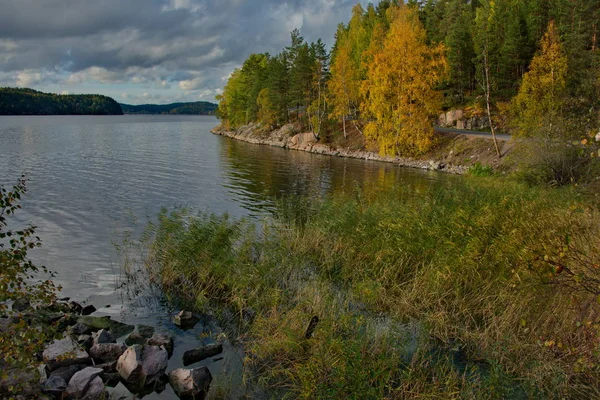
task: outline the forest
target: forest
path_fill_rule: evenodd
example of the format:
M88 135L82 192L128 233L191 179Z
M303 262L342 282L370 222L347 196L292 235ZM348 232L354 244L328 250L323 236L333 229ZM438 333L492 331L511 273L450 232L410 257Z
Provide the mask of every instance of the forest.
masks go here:
M588 142L598 132L600 103L600 52L598 48L598 25L600 21L600 0L435 0L402 2L385 0L364 9L359 3L354 7L349 22L339 24L331 50L320 40L308 44L297 29L291 33L291 43L278 54L252 54L231 76L219 100L218 114L226 127L235 128L253 122L271 128L295 122L324 142L330 140L332 135L347 135L349 128L361 134L384 154L409 156L426 153L435 145L434 120L445 110L460 108L475 109L488 119L493 133L498 130L510 133L515 137L538 138L546 143L559 140Z
M167 104L163 105L153 104L136 105L120 104L125 114L174 114L197 115L214 115L217 109L217 104L201 101L200 102L178 103Z
M113 99L109 97L101 95L65 95L39 92L31 89L19 88L0 88L0 115L122 115L123 111L117 102Z

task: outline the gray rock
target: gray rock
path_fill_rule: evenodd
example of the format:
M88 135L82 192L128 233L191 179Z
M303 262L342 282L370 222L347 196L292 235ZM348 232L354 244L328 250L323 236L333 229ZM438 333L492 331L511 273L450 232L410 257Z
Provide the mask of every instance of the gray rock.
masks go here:
M207 367L200 367L193 369L177 369L169 373L169 381L176 394L180 397L189 397L202 400L204 399L209 390L212 379L212 375Z
M95 367L98 368L102 369L105 373L112 373L116 372L117 360L114 361L96 365Z
M222 353L223 349L222 344L218 343L215 343L198 348L186 351L183 356L183 362L184 366L190 365L216 355Z
M47 346L43 353L43 360L47 365L49 370L52 371L60 367L67 367L76 364L89 364L91 360L87 352L84 350L75 342L69 337L65 337L64 339L56 340Z
M52 375L42 386L42 392L56 397L61 398L63 392L67 391L68 384L62 376L58 375Z
M154 346L159 346L157 347L163 346L167 350L169 358L172 356L174 347L174 342L172 337L166 334L155 333L147 342L147 345Z
M99 344L116 343L116 341L110 332L104 329L101 329L101 330L93 334L92 336L94 343L95 344Z
M73 334L80 335L87 335L91 333L92 331L88 326L80 322L77 322L76 324L72 326L71 330Z
M139 333L133 332L125 339L125 344L128 346L132 346L136 344L137 344L141 345L146 343L146 339L141 335Z
M22 312L28 310L31 306L30 302L28 299L24 298L20 298L20 299L15 300L12 305L12 310L18 312Z
M105 386L103 380L98 376L92 380L83 396L80 398L83 400L96 400L105 399L105 393L106 395Z
M87 316L97 311L95 307L92 305L86 305L88 306L84 306L81 311L81 315L86 316Z
M185 329L190 329L194 327L198 323L199 319L191 312L182 310L175 316L173 322L178 326Z
M77 339L77 341L87 352L93 345L93 339L91 335L79 335Z
M103 373L103 369L88 367L84 369L75 373L69 382L67 390L67 394L71 397L77 399L83 398L86 392L87 392L91 382L93 381Z
M135 345L128 348L119 359L117 365L117 370L124 381L137 387L141 387L149 385L158 380L164 373L167 367L168 361L168 353L163 347Z
M138 325L137 328L137 332L143 337L147 339L151 338L154 334L155 332L155 328L150 326L142 325Z
M101 329L109 329L111 325L111 321L110 317L102 317L84 316L79 318L78 322L86 325L92 331L97 331Z
M60 377L62 379L68 384L68 383L71 379L75 373L83 369L81 365L70 365L72 366L58 368L58 369L51 373L50 378L56 377Z
M91 347L89 351L90 356L95 360L102 362L110 362L118 360L120 356L124 353L127 348L124 344L108 343L98 343Z

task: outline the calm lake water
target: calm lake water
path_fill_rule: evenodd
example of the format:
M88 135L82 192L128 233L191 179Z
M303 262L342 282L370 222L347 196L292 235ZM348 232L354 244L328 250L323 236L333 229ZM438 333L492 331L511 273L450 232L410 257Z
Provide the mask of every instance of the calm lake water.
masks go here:
M337 191L351 190L366 183L383 186L408 184L427 185L432 181L449 178L443 174L402 169L389 164L338 158L249 144L211 134L209 130L219 123L213 116L55 116L49 117L0 117L0 184L10 187L22 173L26 173L31 181L17 222L36 224L44 246L32 253L32 259L58 273L56 281L63 286L63 295L95 305L99 310L98 315L111 315L116 319L129 323L144 323L176 335L176 350L168 369L179 367L182 351L197 344L198 330L183 333L170 323L167 308L124 295L121 261L114 245L120 242L125 231L140 232L148 220L152 220L162 207L186 206L193 209L259 218L268 214L279 197L286 195L318 197ZM226 360L220 363L207 364L215 375L239 367L240 360ZM162 395L152 395L145 398L175 398L168 387ZM226 355L230 358L237 353L231 349Z

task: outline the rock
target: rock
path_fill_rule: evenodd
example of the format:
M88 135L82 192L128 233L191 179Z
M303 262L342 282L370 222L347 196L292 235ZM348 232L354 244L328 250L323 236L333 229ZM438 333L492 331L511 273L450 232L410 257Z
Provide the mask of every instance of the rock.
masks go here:
M126 338L125 343L127 346L131 346L136 344L140 344L141 345L146 343L146 339L141 335L139 333L133 332Z
M143 325L138 325L137 328L137 332L143 337L147 339L151 338L154 334L155 330L154 327Z
M18 312L22 312L28 310L31 306L30 302L28 299L24 298L20 298L20 299L15 300L12 305L12 310Z
M101 329L101 330L93 334L92 337L95 345L96 344L101 344L116 343L116 341L113 337L110 332L104 329Z
M128 334L134 331L135 327L132 325L121 323L113 320L109 329L111 333L115 338L119 338Z
M81 315L86 316L87 316L97 311L95 307L92 305L88 305L81 308Z
M167 350L169 358L172 356L174 347L174 342L172 337L168 335L155 333L147 342L147 345L154 346L159 346L157 347L163 346Z
M71 331L73 334L78 335L87 335L91 333L92 332L90 328L86 325L80 322L77 322L76 324L72 326Z
M137 387L141 387L149 385L158 380L164 373L167 367L168 361L168 353L163 347L134 345L128 348L119 359L117 365L117 370L124 381Z
M79 335L77 339L78 344L80 344L84 350L88 351L93 345L93 339L91 335Z
M76 364L88 364L91 360L87 352L83 350L80 346L69 337L65 337L64 339L56 340L47 346L43 353L43 360L47 365L49 370L52 371L60 367L65 367Z
M120 382L120 378L121 380L120 374L117 372L113 372L109 373L104 373L103 378L106 385L106 386L115 388Z
M63 392L67 391L68 384L62 376L58 375L52 375L42 386L42 392L56 397L57 398L61 398Z
M196 325L199 320L198 318L194 316L192 312L182 310L182 311L177 314L174 318L174 323L181 328L186 329L191 329Z
M212 380L212 376L208 368L203 366L195 369L177 369L169 373L169 381L174 391L180 398L187 397L198 399L204 399L208 391Z
M118 360L128 347L122 344L110 343L98 343L91 347L89 352L90 356L95 360L102 362L110 362Z
M99 376L90 382L90 383L86 391L82 397L82 400L98 400L105 399L106 395L105 386L103 381Z
M429 166L431 170L440 170L441 168L441 167L440 163L437 162L432 160L432 161L429 162Z
M70 311L77 314L81 314L83 307L78 303L74 301L69 301L68 304ZM66 301L68 301L67 299Z
M111 323L110 317L100 317L84 316L79 318L78 322L79 322L85 325L92 331L97 331L103 329L109 330Z
M70 365L72 366L58 368L58 369L51 373L50 378L56 377L60 377L61 378L68 384L68 383L71 379L75 373L76 373L82 369L86 367L85 366L77 365Z
M113 373L117 371L116 366L117 368L117 360L114 361L96 365L96 368L100 368L101 369L106 373Z
M92 381L94 381L99 375L103 373L103 369L88 367L84 369L75 373L69 382L68 387L66 392L69 396L73 398L78 399L82 398L87 391Z
M194 363L201 361L205 359L216 355L222 353L223 349L222 344L218 343L208 345L195 349L186 351L183 356L183 361L184 367Z

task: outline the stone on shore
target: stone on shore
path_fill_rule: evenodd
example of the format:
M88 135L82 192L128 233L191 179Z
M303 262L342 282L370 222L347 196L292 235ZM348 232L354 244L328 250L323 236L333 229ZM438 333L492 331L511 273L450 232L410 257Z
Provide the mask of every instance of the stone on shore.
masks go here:
M93 313L98 310L92 305L88 305L83 307L80 313L84 316L87 316Z
M99 368L88 367L84 369L75 373L69 382L68 387L66 392L71 398L78 399L83 398L89 388L91 383L104 372Z
M164 373L167 367L168 361L168 353L163 347L135 345L128 348L119 359L117 365L117 370L124 381L137 387L141 387L149 385L158 380Z
M186 351L183 356L183 362L184 366L187 366L203 360L221 353L223 352L222 344L218 343L207 345L202 347Z
M125 339L125 344L128 346L132 346L136 344L137 344L141 345L146 343L146 338L145 338L141 335L139 333L133 332Z
M110 362L118 360L128 347L123 344L109 343L98 343L92 346L89 352L90 356L95 360L103 363Z
M84 316L79 318L78 322L82 323L86 325L93 331L97 331L102 329L107 330L111 333L114 338L119 338L130 333L134 331L135 327L134 326L111 320L110 317L102 317Z
M174 342L172 337L168 335L156 333L147 341L147 345L154 346L159 346L157 347L163 346L167 351L169 358L172 356L174 347Z
M63 393L67 390L68 386L67 382L62 376L58 375L52 375L42 386L42 392L53 396L57 398L61 398Z
M100 400L106 398L106 392L104 383L102 379L98 376L93 380L91 381L87 389L82 398L82 400Z
M155 332L155 328L150 326L142 325L138 325L137 328L137 332L143 337L147 339L151 338L154 334Z
M92 337L95 345L96 344L101 344L116 343L116 341L109 331L105 330L106 329L101 329L101 330L93 334Z
M212 380L212 376L208 368L203 366L195 369L177 369L169 373L169 381L176 394L181 398L188 397L203 400L208 392Z
M66 337L59 340L55 340L47 346L43 353L43 360L47 365L49 370L52 371L60 367L67 367L76 364L89 364L91 360L89 354L84 350L70 337Z
M181 328L186 329L190 329L194 327L200 320L191 312L182 310L175 316L173 322Z

